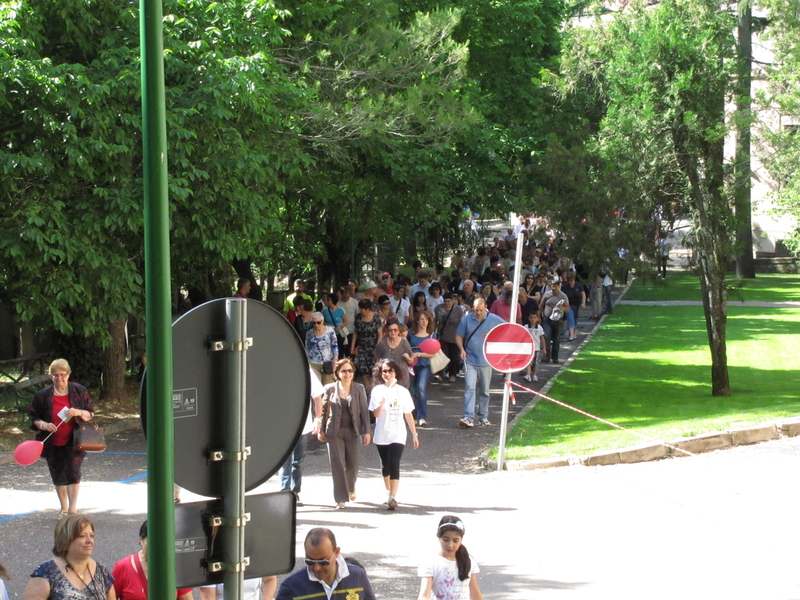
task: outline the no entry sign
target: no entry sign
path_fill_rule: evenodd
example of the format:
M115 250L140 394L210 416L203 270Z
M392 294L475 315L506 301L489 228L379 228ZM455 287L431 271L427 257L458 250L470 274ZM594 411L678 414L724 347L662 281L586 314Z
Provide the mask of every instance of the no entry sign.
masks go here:
M524 368L531 360L535 351L530 333L520 325L512 323L503 323L493 328L485 338L483 350L485 358L493 368L501 372L508 373L516 372Z

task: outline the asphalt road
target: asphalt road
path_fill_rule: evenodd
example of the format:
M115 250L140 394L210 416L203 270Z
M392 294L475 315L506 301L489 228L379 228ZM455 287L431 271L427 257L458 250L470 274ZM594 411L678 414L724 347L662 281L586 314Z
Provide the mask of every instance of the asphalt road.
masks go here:
M422 556L437 552L436 526L442 514L458 514L468 528L464 542L481 566L480 582L486 599L629 599L720 598L774 600L800 599L797 571L799 524L797 513L799 485L795 476L800 465L800 440L795 438L690 457L648 463L587 468L581 466L534 472L487 472L477 467L475 457L498 438L501 379L496 376L490 415L495 427L464 430L457 427L463 381L431 386L430 426L420 432L421 449L407 448L403 461L398 512L387 512L377 453L372 446L364 449L357 501L341 512L334 510L326 449L314 441L309 446L298 523L298 541L314 525L334 528L343 552L364 562L380 599L415 599L418 587L416 566ZM80 500L82 510L91 514L99 530L95 559L108 566L138 548L136 532L146 512L145 441L137 430L111 438L108 452L87 458ZM49 557L57 504L43 461L29 467L0 465L0 561L9 569L11 598L19 598L32 568ZM512 416L531 396L519 392ZM274 478L257 491L278 490ZM542 375L554 373L555 366L546 366Z

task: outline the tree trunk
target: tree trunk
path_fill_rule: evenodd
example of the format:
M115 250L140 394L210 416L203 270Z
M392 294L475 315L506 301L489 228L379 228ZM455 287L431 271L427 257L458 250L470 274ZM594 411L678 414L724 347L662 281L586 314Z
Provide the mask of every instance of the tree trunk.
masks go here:
M725 225L724 213L730 209L722 194L723 168L723 140L705 144L699 162L688 152L684 128L678 127L673 132L673 140L680 165L689 180L690 196L695 213L693 226L697 237L695 252L700 275L703 305L712 362L711 373L712 396L729 396L731 392L727 366L726 336L727 314L727 295L725 277L728 259L728 232ZM705 166L703 177L698 170L700 162Z
M110 328L112 339L112 345L104 350L103 383L101 390L101 399L109 399L123 402L125 398L125 371L126 341L125 332L126 318L121 318L111 323Z
M748 2L739 4L738 29L738 47L737 116L736 120L737 140L735 162L735 182L734 201L737 224L736 238L738 246L736 269L738 278L755 278L755 265L753 251L751 185L751 95L752 67L752 7Z
M720 269L715 263L712 249L710 261L708 255L710 251L702 248L707 245L708 241L699 242L698 263L705 319L712 361L711 370L712 396L729 396L731 392L727 367L726 336L727 314L727 296L724 269Z

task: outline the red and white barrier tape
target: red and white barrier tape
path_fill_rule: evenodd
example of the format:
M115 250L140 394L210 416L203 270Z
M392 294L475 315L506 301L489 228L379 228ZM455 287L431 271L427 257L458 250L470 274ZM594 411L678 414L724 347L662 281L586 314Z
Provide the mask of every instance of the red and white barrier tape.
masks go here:
M596 416L574 407L529 388L507 379L506 385L514 385L526 391L583 415L591 418L613 427L631 434L640 438L646 441L658 443L689 456L695 456L690 452L676 447L659 440L655 440L646 436L616 424Z
M510 380L506 380L506 385L509 389L510 399L511 404L515 405L516 404L515 399L515 395L513 389L511 385L511 381Z

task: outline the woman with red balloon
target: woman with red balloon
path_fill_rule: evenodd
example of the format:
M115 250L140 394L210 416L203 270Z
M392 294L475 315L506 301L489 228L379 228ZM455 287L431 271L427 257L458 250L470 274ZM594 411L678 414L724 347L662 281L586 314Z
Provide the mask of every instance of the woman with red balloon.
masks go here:
M414 315L413 326L408 335L408 341L414 352L412 356L418 360L414 367L414 373L411 377L409 389L415 406L415 417L419 426L423 427L427 425L427 388L431 375L430 359L441 347L439 342L433 337L434 323L427 312L420 312Z
M86 452L73 450L73 432L77 418L88 422L93 416L93 403L85 387L69 381L71 370L68 362L63 359L56 359L50 364L49 371L54 384L37 393L29 409L32 430L37 431L36 440L44 445L38 449L46 459L51 476L60 504L60 517L76 513L78 492L81 479L81 467Z

